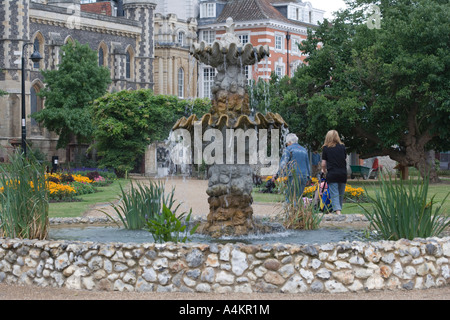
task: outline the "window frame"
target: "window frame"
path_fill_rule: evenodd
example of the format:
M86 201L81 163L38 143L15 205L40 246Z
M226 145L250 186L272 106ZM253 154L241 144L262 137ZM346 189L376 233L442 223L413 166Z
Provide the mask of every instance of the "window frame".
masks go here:
M178 45L183 46L185 45L186 39L186 34L183 30L179 30L181 31L178 31L177 37L177 41Z
M104 52L103 47L100 46L98 52L98 65L100 66L104 66Z
M283 43L283 39L284 39L283 35L279 34L275 34L275 40L274 38L275 42L274 49L277 51L282 51L284 47ZM278 48L278 43L281 46L279 47Z
M248 33L242 33L237 35L242 45L244 45L250 42L250 34ZM243 38L246 37L246 42L243 42Z
M202 38L202 42L203 41L208 44L212 44L216 39L216 32L213 30L202 30L201 34ZM206 35L207 33L207 37Z
M200 6L200 18L211 18L216 17L216 3L206 2L208 3L201 3Z
M203 70L202 83L203 81L202 88L203 97L212 99L212 94L211 90L214 83L214 79L216 74L215 68L211 67L204 67Z
M125 78L127 79L131 79L131 55L129 51L127 49L125 56Z
M285 67L282 65L276 65L275 68L275 73L280 79L284 77L285 75ZM280 68L280 74L278 71Z
M181 66L178 70L178 81L177 85L178 97L180 98L184 98L184 81L185 73L183 68Z

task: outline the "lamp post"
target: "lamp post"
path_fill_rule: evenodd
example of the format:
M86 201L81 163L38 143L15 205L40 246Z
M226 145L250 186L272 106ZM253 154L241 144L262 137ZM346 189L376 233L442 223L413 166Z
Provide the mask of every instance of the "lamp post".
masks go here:
M25 99L25 47L28 45L33 45L33 43L24 43L22 49L22 58L21 62L22 76L22 84L21 82L22 87L21 91L22 97L22 113L21 117L22 139L21 144L24 155L26 158L26 122ZM30 58L34 63L37 62L42 59L42 58L39 53L35 47L35 50L31 56L30 57Z
M290 77L290 73L288 72L290 72L289 57L289 43L291 36L288 30L286 34L287 48L287 76Z

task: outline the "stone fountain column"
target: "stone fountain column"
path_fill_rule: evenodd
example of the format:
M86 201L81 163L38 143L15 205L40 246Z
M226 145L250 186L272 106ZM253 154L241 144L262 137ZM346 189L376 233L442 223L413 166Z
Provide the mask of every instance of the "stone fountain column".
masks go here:
M267 45L255 47L249 42L244 47L234 32L234 24L231 18L227 18L226 32L220 40L209 45L202 41L200 44L192 44L191 53L197 60L218 69L212 89L212 106L210 112L198 120L195 115L178 120L173 129L183 128L192 131L194 124L201 122L203 130L218 129L225 138L227 129L245 129L278 128L287 126L283 119L277 114L251 114L249 106L249 95L246 88L247 80L243 71L243 67L257 63L265 57L269 56L269 49ZM198 232L204 233L216 237L227 235L244 235L256 232L260 230L253 218L252 200L253 174L251 165L247 162L243 164L223 162L225 164L213 164L209 169L208 176L209 180L207 192L210 211L206 222L198 228ZM249 149L245 148L245 159L249 158Z

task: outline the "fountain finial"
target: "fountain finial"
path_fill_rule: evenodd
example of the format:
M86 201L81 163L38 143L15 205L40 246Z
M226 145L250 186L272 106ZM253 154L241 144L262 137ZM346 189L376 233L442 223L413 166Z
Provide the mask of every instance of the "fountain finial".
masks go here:
M235 25L233 20L230 16L226 21L225 27L226 33L222 36L220 40L222 44L222 48L227 48L227 52L230 47L231 44L234 44L236 46L240 46L242 45L240 40L235 33Z
M230 33L234 34L234 25L235 27L233 19L230 17L226 19L226 33Z

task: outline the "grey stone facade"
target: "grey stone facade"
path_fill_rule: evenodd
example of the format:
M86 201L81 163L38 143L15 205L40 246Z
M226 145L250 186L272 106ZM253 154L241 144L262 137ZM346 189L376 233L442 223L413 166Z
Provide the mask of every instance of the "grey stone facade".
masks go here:
M26 61L25 72L25 87L27 142L47 155L49 161L53 155L58 155L61 162L74 160L70 150L56 150L57 136L32 122L29 117L31 113L44 107L44 103L36 94L44 85L40 70L56 69L60 61L60 47L69 41L76 40L83 44L88 44L93 50L104 53L102 63L111 70L111 80L110 91L117 91L126 89L153 88L153 14L156 5L149 0L124 0L124 16L118 17L90 13L81 11L79 0L6 0L1 2L0 9L0 47L0 88L9 93L0 98L0 157L7 161L7 150L21 145L21 65L20 61L23 43L38 43L39 51L43 59L37 66L28 59L33 51L33 45L27 46L25 52Z

